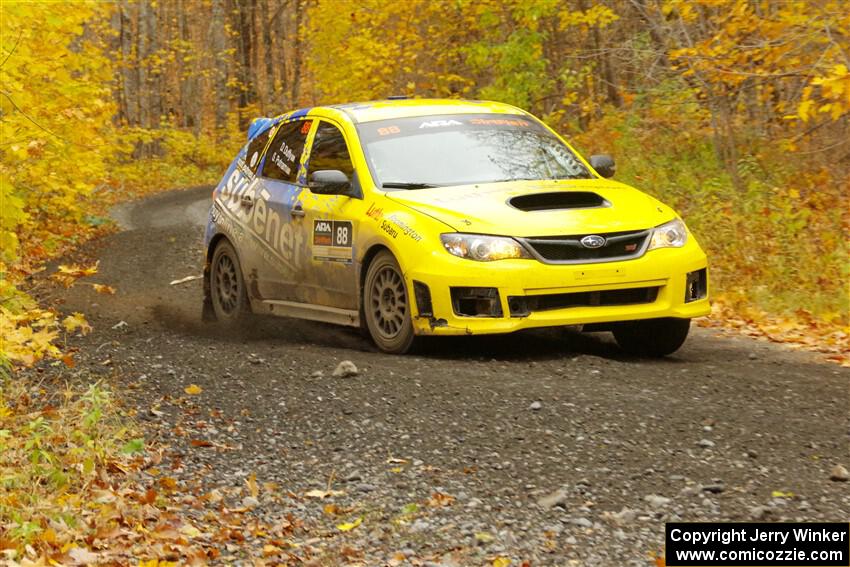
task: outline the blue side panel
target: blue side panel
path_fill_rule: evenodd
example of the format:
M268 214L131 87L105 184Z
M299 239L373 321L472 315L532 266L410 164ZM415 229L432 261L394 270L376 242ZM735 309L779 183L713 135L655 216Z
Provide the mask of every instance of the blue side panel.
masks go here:
M240 150L236 158L232 161L224 175L221 179L213 192L213 203L211 206L204 237L204 249L207 250L213 237L220 231L215 221L215 199L221 195L228 182L234 185L234 181L244 176L235 175L241 163L244 171L244 162L247 155L247 143Z

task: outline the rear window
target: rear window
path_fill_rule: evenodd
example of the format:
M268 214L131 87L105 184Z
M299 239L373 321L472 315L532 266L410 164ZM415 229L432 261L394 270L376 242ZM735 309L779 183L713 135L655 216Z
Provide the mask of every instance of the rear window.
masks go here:
M274 130L274 128L270 127L254 137L248 144L246 159L247 164L252 172L256 173L260 164L262 153L269 139L270 135Z
M263 166L262 177L293 183L297 181L298 171L301 157L312 121L294 121L281 125L278 129L266 153Z

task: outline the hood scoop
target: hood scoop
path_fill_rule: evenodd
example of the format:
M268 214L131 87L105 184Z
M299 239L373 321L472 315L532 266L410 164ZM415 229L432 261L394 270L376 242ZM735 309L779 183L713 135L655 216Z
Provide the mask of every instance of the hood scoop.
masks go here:
M558 192L550 192L532 193L511 198L508 202L513 207L526 212L552 210L581 209L612 206L611 204L599 195L593 192L577 191L562 191Z

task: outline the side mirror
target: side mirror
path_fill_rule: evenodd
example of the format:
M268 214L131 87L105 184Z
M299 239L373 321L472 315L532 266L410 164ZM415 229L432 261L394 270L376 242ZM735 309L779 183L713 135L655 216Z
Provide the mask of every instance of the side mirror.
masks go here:
M338 170L320 170L310 173L308 187L313 193L325 195L335 195L339 194L346 195L350 195L352 186L350 181L346 174Z
M605 178L609 178L613 177L616 171L616 168L614 160L609 154L591 155L589 162L593 169L600 175Z

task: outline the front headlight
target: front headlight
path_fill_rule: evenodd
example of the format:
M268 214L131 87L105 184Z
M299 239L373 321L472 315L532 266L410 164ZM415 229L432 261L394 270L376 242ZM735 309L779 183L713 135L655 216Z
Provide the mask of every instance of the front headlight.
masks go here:
M511 238L471 234L455 233L441 234L442 244L448 252L458 257L481 261L490 261L515 258L530 258L529 253L516 241Z
M648 250L660 248L672 247L676 248L684 246L687 241L687 230L684 222L679 219L675 219L655 228L652 234L650 243Z

